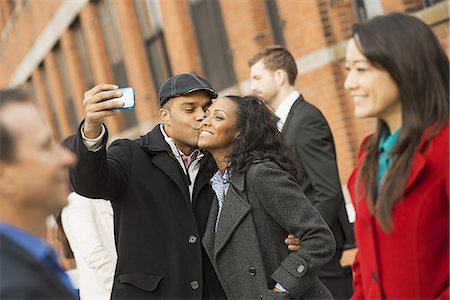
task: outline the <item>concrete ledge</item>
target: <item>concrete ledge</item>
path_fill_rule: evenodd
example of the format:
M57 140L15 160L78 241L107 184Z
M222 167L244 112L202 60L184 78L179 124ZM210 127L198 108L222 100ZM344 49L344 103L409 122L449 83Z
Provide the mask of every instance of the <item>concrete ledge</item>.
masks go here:
M426 23L430 26L440 23L449 19L449 10L450 2L448 1L443 1L432 6L412 14L413 15L417 17Z

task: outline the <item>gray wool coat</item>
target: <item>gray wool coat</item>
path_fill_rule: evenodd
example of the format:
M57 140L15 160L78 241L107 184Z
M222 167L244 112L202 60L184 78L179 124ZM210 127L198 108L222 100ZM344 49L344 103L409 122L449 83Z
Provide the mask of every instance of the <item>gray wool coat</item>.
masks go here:
M229 299L332 299L331 295L324 285L318 280L318 270L333 256L335 249L335 241L328 226L319 213L308 200L300 187L288 173L272 162L266 160L253 163L246 173L234 172L231 177L229 189L225 197L216 233L215 226L218 209L217 198L212 204L206 229L202 242ZM289 232L300 238L300 251L290 252L284 242ZM277 293L272 291L277 281L290 293Z

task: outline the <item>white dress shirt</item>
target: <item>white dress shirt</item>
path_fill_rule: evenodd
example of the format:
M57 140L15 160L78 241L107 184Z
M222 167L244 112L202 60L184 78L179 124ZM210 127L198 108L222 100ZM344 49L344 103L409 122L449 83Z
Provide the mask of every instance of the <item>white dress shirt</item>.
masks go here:
M279 118L280 119L277 124L278 126L279 131L282 131L283 127L286 122L289 113L295 101L299 98L300 94L298 91L293 91L284 99L278 107L275 113Z
M79 275L80 299L110 299L117 257L114 240L113 213L112 207L109 201L98 199L90 199L72 192L68 197L69 205L64 208L61 215L62 225L74 255Z

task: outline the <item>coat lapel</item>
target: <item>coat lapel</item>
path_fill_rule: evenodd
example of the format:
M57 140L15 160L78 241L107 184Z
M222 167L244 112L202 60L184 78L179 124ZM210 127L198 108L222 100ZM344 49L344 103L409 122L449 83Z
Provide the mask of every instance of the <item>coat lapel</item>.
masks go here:
M282 130L282 133L285 137L288 127L289 129L289 124L291 121L294 114L294 111L304 102L303 99L302 95L300 95L297 99L292 106L290 110L287 118Z
M176 160L168 155L167 153L162 152L155 156L152 161L159 168L176 184L189 204L190 200L187 182L187 178L185 177L184 172L181 168Z
M217 198L214 196L213 202L212 202L210 211L205 231L204 235L202 239L202 242L207 253L211 260L214 256L214 252L215 234L215 225L218 211L218 207Z
M406 184L405 191L405 195L408 191L413 185L416 180L417 179L424 168L426 164L426 160L419 151L415 156L413 160L411 168L411 172Z
M143 148L154 156L152 162L167 175L175 183L182 193L188 203L190 203L190 197L188 187L188 180L181 167L174 157L169 146L165 140L160 128L160 125L156 125L150 132L136 140Z
M218 169L211 166L216 164L215 163L209 153L205 153L205 157L201 160L200 164L201 164L195 183L194 187L192 200L194 204L199 194L203 189L209 182L212 177L217 170Z
M424 137L418 147L418 151L414 156L411 168L410 174L406 183L405 188L404 195L406 195L411 188L414 187L414 184L425 167L426 165L426 160L422 153L426 145ZM371 214L367 205L367 199L365 196L362 201L358 201L357 200L355 210L356 208L357 216L358 217L362 218L369 222L374 218ZM360 173L362 164L363 159L361 159L356 167ZM352 181L355 190L354 193L358 193L356 185L356 177ZM351 178L356 175L352 174Z
M247 200L241 197L239 191L244 191L245 181L245 174L236 172L232 176L230 182L230 186L226 195L224 201L218 225L217 232L215 233L214 250L214 260L226 244L229 239L236 228L249 212L251 207Z

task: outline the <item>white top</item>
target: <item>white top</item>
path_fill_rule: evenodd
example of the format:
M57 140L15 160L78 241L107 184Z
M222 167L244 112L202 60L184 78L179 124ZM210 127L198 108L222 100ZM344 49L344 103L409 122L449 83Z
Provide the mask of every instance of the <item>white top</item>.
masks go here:
M64 230L74 255L79 275L80 299L110 299L117 257L114 240L113 217L113 212L112 207L109 201L98 199L90 199L82 196L72 192L68 197L69 205L63 209L61 217Z
M282 131L283 127L286 122L289 113L295 101L299 98L300 94L298 91L293 91L284 99L278 107L275 113L280 119L277 124L278 126L279 131Z

